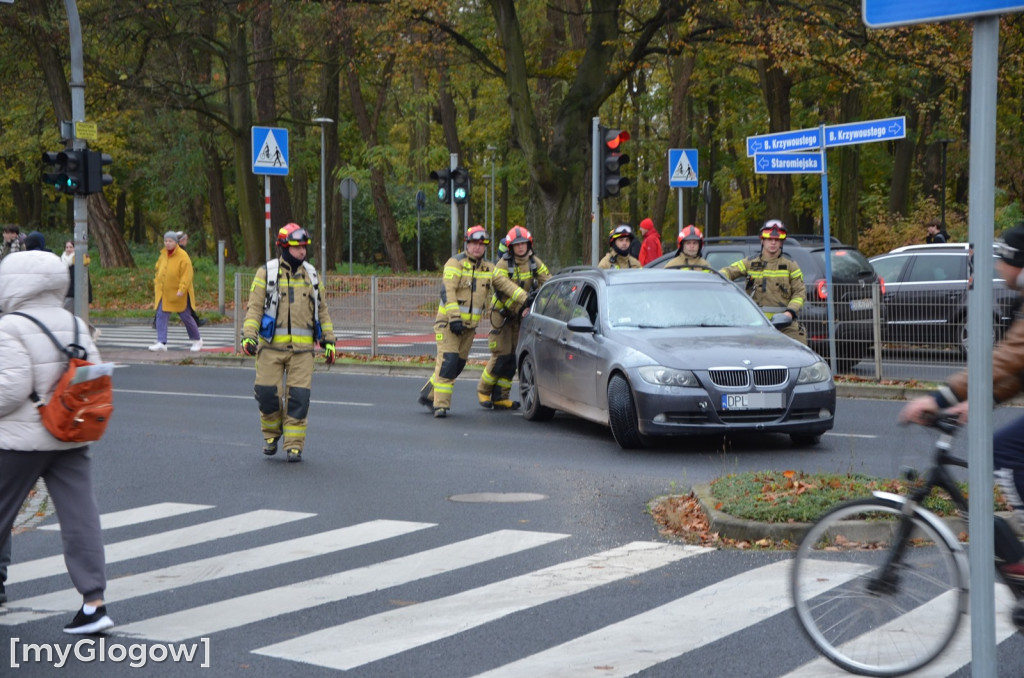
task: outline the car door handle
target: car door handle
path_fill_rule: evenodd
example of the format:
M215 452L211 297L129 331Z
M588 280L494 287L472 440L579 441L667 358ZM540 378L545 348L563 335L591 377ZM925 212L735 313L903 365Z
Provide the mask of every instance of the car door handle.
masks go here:
M559 344L563 346L567 346L569 343L568 339L565 337L560 337L558 341L559 341Z

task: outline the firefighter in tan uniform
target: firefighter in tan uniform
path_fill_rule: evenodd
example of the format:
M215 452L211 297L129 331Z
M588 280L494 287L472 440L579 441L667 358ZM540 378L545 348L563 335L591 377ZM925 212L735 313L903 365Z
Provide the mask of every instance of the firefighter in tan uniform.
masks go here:
M479 404L485 408L506 409L515 409L519 407L519 403L510 399L511 383L516 371L515 351L518 339L520 323L520 312L531 297L551 276L547 266L533 253L533 237L526 228L516 225L507 233L506 240L509 250L497 265L494 274L490 321L492 326L488 342L491 355L477 386Z
M476 224L465 232L465 251L445 262L440 302L434 325L437 350L434 373L419 392L419 403L432 409L434 418L445 418L451 407L453 384L466 365L477 327L491 295L494 265L484 257L489 240L485 227Z
M247 311L242 330L242 349L247 355L256 355L256 374L254 392L258 405L264 442L263 453L268 456L276 454L278 441L282 436L288 462L300 462L305 441L316 343L323 347L326 362L332 365L335 359L335 333L315 268L305 260L310 238L306 230L290 222L279 230L276 240L280 253L279 257L269 261L257 271L251 287ZM283 395L280 391L283 380L287 391Z
M746 291L770 318L774 313L788 313L794 321L782 331L792 338L806 345L805 330L794 320L804 305L805 287L801 270L794 261L782 253L782 242L787 236L786 226L780 220L768 220L760 231L762 248L760 256L744 259L724 268L720 272L731 280L746 276Z
M701 230L693 225L688 225L679 232L677 239L678 246L675 256L665 264L665 269L705 270L709 269L709 263L703 258L702 253L704 242L704 237Z
M610 251L598 262L598 268L605 269L638 269L642 267L639 260L630 254L630 249L635 236L632 229L629 225L623 224L613 228L609 234Z

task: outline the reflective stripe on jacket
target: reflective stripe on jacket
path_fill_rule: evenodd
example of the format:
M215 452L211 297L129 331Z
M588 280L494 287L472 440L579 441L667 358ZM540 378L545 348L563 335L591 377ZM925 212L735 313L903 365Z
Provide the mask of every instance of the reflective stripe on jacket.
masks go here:
M436 321L445 320L452 321L460 318L466 329L473 329L478 325L492 290L494 265L482 257L476 263L463 252L445 262L441 295Z
M277 347L289 346L298 350L313 350L315 340L314 295L319 296L319 316L322 334L322 343L335 343L335 337L322 286L314 288L303 266L296 273L284 259L279 259L278 287L279 299L275 330L271 345ZM242 330L243 337L256 338L265 343L259 332L265 305L267 282L267 268L265 264L257 272L250 289L247 311Z

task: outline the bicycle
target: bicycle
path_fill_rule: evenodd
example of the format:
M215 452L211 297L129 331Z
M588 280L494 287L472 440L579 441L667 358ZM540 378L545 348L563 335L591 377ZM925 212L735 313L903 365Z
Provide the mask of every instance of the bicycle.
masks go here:
M791 594L800 625L813 644L829 660L849 672L872 676L899 676L921 668L937 657L950 643L968 609L968 574L966 553L955 533L937 516L921 504L936 486L946 491L962 516L966 516L968 505L948 467L967 467L966 461L951 454L951 442L960 424L949 416L936 418L932 425L940 430L931 466L906 496L878 491L870 497L845 502L828 511L811 526L798 547L791 572ZM1005 520L996 515L996 562L1017 562L1024 549ZM1005 579L1018 603L1013 616L1018 629L1024 630L1024 588L1019 583ZM912 470L903 472L908 481L917 481L918 473Z

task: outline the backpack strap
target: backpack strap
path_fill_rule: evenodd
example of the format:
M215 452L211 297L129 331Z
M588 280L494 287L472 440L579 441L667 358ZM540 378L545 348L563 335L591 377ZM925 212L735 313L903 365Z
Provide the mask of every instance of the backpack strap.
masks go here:
M17 315L28 319L40 328L55 346L69 361L74 358L85 360L87 356L87 352L85 348L77 343L79 335L78 317L72 316L74 323L74 339L72 343L65 346L58 340L49 328L45 326L42 322L33 316L22 312L14 311L5 315ZM34 388L29 396L30 399L37 408L44 406L37 392Z

